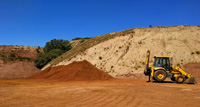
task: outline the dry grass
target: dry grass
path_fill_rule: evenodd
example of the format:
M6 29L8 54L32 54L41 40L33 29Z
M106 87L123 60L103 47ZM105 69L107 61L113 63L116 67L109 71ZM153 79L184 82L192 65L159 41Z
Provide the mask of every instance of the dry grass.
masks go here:
M90 39L86 40L83 42L77 45L76 48L73 48L67 52L58 57L50 62L49 64L54 65L55 65L64 60L69 60L76 56L78 54L83 53L83 52L91 47L96 45L102 42L106 41L110 39L112 39L119 36L123 36L129 34L134 33L134 29L129 29L124 31L118 32L110 33L103 35L98 36Z

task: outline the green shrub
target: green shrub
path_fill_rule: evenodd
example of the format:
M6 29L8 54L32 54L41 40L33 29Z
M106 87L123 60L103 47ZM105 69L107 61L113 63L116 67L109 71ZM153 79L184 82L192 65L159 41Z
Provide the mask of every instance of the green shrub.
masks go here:
M9 57L15 57L15 54L13 53L9 55L11 56Z
M145 65L145 62L142 62L142 65Z
M71 49L72 47L70 43L68 42L70 41L60 39L58 40L54 39L49 42L47 42L44 48L44 53L39 54L35 60L34 59L35 65L36 67L40 69L43 67L52 60L59 56L65 52ZM36 48L39 50L37 52L41 53L40 52L40 47Z
M84 37L86 38L82 38L85 39L90 39L92 37Z
M62 50L58 49L54 49L49 52L45 54L46 53L41 54L38 56L37 57L34 61L35 62L35 66L40 69L43 67L49 62L59 56L63 53Z
M142 44L142 41L139 41L138 44Z
M36 48L37 53L40 53L40 49L41 49L39 45L37 49Z
M74 40L80 40L84 38L82 38L76 37L78 38L71 39Z
M47 42L44 48L44 52L47 53L54 49L59 49L63 51L63 53L71 49L72 47L70 43L68 42L70 41L60 39L56 40L58 39L54 39L49 42Z
M102 60L102 57L100 56L99 55L99 59Z
M79 42L83 43L85 40L83 39Z
M200 54L200 51L196 51L196 54Z
M15 61L15 58L11 57L10 59L9 57L9 61Z
M195 52L191 52L191 55L195 54L193 53Z
M6 55L7 54L3 53L2 52L1 57L6 57Z
M79 38L75 38L71 40L82 40L80 42L82 43L83 42L87 39L90 39L90 37L81 38L77 37Z

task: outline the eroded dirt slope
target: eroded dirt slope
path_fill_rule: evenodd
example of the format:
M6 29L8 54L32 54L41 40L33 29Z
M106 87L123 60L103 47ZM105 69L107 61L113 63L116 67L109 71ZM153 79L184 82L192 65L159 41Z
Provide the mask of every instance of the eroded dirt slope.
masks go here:
M38 54L43 52L43 48L39 47L22 46L12 46L0 45L0 64L6 63L12 61L18 61L29 60L29 61L35 58Z
M196 54L197 51L200 51L200 26L173 26L171 27L164 27L142 28L135 28L132 33L114 38L101 43L92 47L88 49L84 52L77 55L73 58L64 60L55 66L62 65L66 65L74 61L87 60L100 69L113 76L117 76L118 75L131 73L132 74L139 74L143 72L146 58L146 54L147 50L151 50L150 65L151 65L153 61L153 56L168 56L173 57L174 65L180 64L183 65L190 62L200 62L200 54ZM43 68L44 69L50 65L48 65Z
M15 78L24 78L28 77L33 74L40 71L40 70L35 67L33 61L36 56L41 53L43 53L43 49L42 47L38 47L22 46L12 46L0 45L0 78L14 79Z

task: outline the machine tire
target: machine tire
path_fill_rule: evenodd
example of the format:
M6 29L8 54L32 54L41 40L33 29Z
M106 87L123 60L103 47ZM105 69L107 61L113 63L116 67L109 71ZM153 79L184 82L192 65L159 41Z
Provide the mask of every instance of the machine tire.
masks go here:
M171 79L172 81L176 81L176 80L173 76Z
M163 70L157 70L154 74L154 76L155 80L161 82L165 80L167 76L167 73Z
M176 77L176 82L180 84L184 82L185 80L185 78L181 75Z
M153 80L155 81L156 80L153 76L152 79Z

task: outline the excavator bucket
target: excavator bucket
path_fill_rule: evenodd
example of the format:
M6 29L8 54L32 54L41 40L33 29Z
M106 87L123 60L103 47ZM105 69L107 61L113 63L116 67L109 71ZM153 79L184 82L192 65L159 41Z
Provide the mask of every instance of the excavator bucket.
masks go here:
M176 68L172 70L176 71L177 70L179 72L183 75L184 75L188 78L183 82L190 84L194 84L198 82L195 81L195 77L194 79L193 75L187 73L183 70L184 69L179 67L179 66L173 67Z
M192 75L191 77L186 79L184 82L188 84L196 84L198 82L196 82L194 77Z

